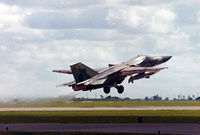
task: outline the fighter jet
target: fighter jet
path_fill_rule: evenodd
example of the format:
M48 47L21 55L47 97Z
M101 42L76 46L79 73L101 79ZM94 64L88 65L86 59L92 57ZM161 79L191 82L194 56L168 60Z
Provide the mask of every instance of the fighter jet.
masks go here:
M71 87L75 91L86 91L90 90L91 91L95 89L103 88L103 91L107 94L109 94L112 87L116 88L119 94L122 94L124 91L124 87L120 84L125 80L126 76L128 79L128 83L132 83L136 80L145 78L149 78L153 75L164 69L168 68L166 67L157 67L157 65L159 65L168 61L173 56L153 56L139 55L127 61L119 64L109 64L108 67L103 68L99 69L93 69L87 66L80 62L72 65L70 66L71 70L53 70L53 72L69 74L72 74L74 78L74 81L67 83L62 84L56 86L67 86Z

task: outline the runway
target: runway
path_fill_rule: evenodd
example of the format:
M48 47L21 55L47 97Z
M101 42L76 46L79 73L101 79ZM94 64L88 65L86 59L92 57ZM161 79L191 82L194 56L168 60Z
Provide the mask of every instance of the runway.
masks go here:
M19 131L38 132L55 132L57 131L62 132L66 131L75 132L107 132L120 133L118 132L125 133L158 133L159 130L161 134L172 134L195 135L199 135L200 131L200 124L123 124L119 123L113 124L104 123L88 124L61 124L55 123L47 124L49 123L45 123L41 124L0 124L0 130L3 131Z
M12 107L4 108L0 108L0 111L84 111L101 110L200 110L200 106L156 106L150 106L146 107Z

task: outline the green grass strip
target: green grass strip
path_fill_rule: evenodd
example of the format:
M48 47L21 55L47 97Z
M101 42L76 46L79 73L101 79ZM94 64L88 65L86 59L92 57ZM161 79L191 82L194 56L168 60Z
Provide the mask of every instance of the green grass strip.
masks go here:
M30 103L8 104L0 104L0 107L129 107L146 106L200 106L200 101L101 101L81 102L75 101L75 102L57 101L49 101L47 102L36 102Z
M143 123L200 123L200 111L198 110L191 111L191 110L180 111L178 110L165 110L157 111L159 110L154 111L150 110L140 111L135 110L132 110L128 111L27 111L5 112L0 112L0 123L138 123L138 116L142 116L143 118Z

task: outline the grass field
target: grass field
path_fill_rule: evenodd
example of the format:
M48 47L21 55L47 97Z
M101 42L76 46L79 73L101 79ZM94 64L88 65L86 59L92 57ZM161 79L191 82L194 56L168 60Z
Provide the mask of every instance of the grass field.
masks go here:
M29 103L23 104L25 103L13 104L0 104L0 107L129 107L146 106L200 106L200 101L98 101L80 102L76 101L76 102L52 101L47 102L47 101L45 102L37 102Z
M168 110L146 111L136 111L130 110L132 111L35 111L5 112L0 112L0 123L137 123L138 121L138 116L142 116L143 118L143 123L200 123L200 110L194 111L187 110L183 111L172 110L166 111Z

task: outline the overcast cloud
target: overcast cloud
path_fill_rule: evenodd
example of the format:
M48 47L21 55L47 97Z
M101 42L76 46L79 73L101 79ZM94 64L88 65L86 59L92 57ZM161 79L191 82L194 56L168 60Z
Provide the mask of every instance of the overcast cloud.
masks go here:
M173 59L162 65L170 68L162 71L149 79L144 79L128 85L127 80L124 81L125 93L121 96L128 96L134 98L140 98L153 95L158 94L164 97L169 96L170 98L175 97L179 94L192 95L200 94L200 81L199 77L200 73L200 32L200 2L193 0L189 1L185 0L180 1L162 0L96 0L50 0L14 0L10 1L4 0L0 0L0 92L1 97L41 97L65 95L76 93L67 87L56 88L55 85L73 80L73 76L51 73L51 69L68 69L70 65L80 61L91 67L103 67L110 63L119 63L136 56L137 54L154 55L173 55ZM93 97L96 95L105 95L101 89L91 92L78 92L79 97L86 96ZM111 94L118 96L117 91L113 89Z

